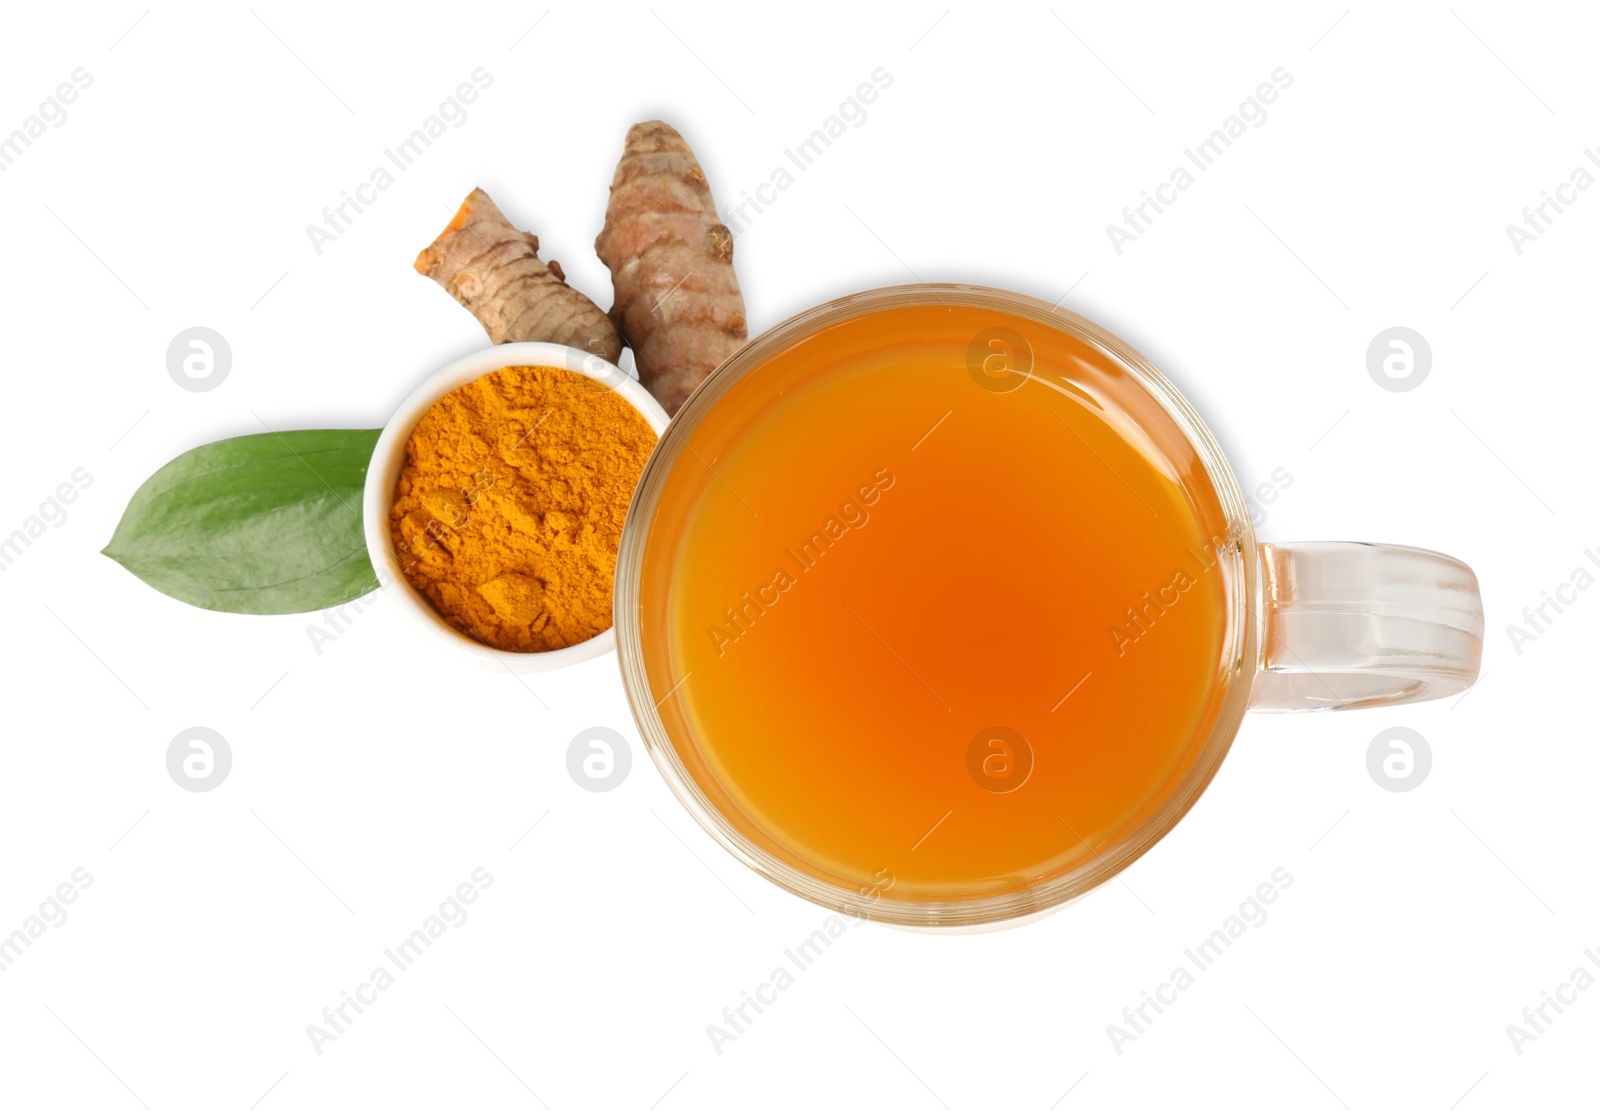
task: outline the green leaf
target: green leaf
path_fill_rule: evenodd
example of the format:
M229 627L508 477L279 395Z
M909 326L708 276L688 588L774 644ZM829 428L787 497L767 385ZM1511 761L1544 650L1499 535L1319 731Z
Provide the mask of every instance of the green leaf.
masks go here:
M162 467L135 493L104 553L163 594L206 609L249 614L277 614L316 611L354 599L379 586L364 543L361 506L366 473L379 430L305 430L242 436L195 448Z

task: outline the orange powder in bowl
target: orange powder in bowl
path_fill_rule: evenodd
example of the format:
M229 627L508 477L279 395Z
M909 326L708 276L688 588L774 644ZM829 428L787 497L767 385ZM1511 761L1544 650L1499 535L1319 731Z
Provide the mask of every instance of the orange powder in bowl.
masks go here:
M433 405L410 434L389 513L390 531L406 578L454 628L488 646L510 652L540 652L575 645L611 628L615 561L627 506L657 437L648 422L624 397L587 376L552 367L505 367L452 391Z

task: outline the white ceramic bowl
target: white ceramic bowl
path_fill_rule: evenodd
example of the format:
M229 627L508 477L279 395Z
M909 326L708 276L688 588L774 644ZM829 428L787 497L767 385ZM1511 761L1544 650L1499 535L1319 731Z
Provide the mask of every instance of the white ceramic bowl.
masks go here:
M488 668L525 674L542 672L576 664L612 651L616 647L612 628L585 641L559 650L528 653L504 652L480 643L448 625L424 596L411 585L404 575L389 532L389 510L411 432L430 407L449 392L506 366L543 366L560 368L595 379L623 396L661 436L670 419L659 404L640 384L610 362L574 348L548 343L506 343L479 351L452 362L428 378L404 400L384 428L376 444L365 481L363 500L364 535L371 562L397 609L420 627L435 643Z

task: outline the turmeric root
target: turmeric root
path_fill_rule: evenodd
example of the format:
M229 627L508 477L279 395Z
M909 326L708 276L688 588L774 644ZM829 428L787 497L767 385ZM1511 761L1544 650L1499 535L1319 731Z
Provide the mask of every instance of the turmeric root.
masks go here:
M474 188L440 236L418 255L414 265L416 271L437 281L481 322L495 345L507 341L547 341L575 347L616 363L623 347L613 324L593 302L568 285L557 261L543 262L538 257L538 237L513 227L484 190Z
M674 414L693 389L747 340L745 310L732 263L733 237L717 215L706 177L689 146L675 129L658 120L632 125L613 179L604 228L596 241L596 252L611 272L615 299L611 317L634 352L640 380L669 414Z

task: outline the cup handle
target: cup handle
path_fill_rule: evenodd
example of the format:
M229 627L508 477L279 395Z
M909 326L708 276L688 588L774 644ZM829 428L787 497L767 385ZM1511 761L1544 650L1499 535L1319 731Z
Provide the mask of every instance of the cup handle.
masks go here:
M1268 711L1351 709L1432 699L1463 691L1477 681L1481 662L1484 617L1477 579L1470 568L1452 557L1418 548L1355 542L1259 544L1262 592L1259 609L1261 662L1252 690L1250 708Z

